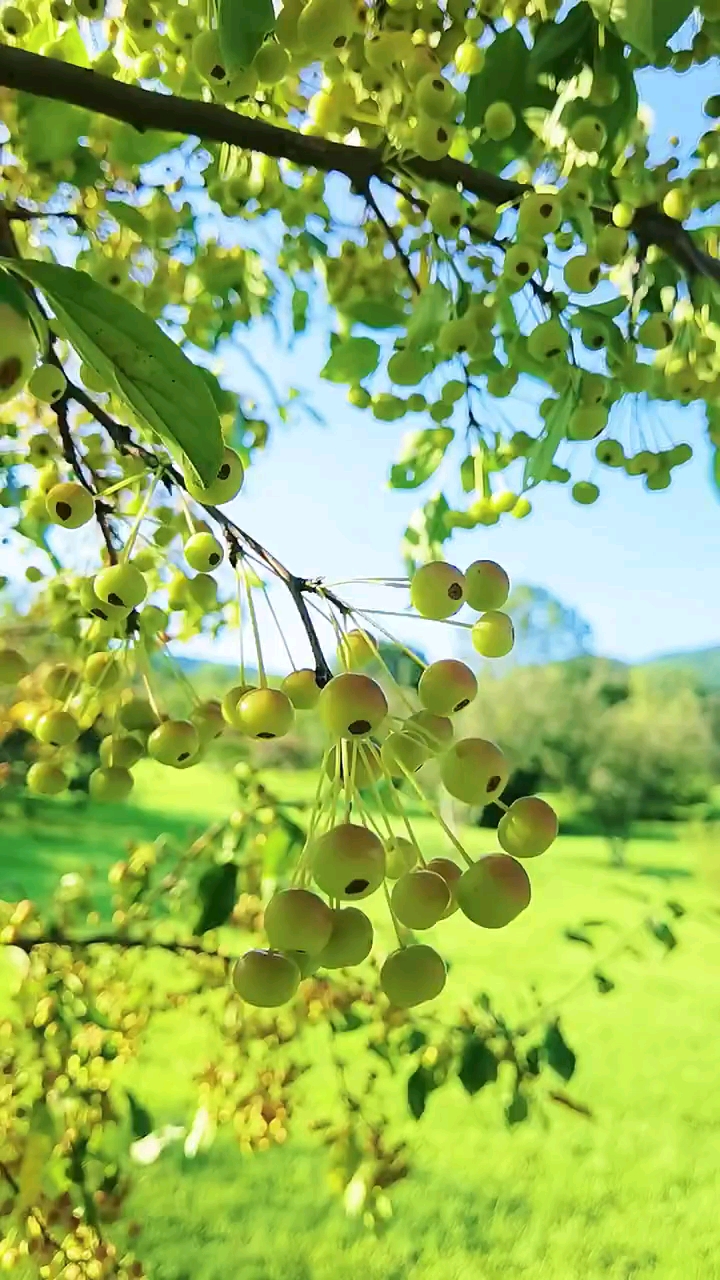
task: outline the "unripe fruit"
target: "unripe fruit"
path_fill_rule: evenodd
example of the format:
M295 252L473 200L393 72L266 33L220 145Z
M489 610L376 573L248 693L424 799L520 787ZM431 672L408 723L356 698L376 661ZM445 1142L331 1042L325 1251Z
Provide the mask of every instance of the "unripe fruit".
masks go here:
M445 919L454 914L459 907L455 898L455 887L462 874L462 868L450 859L443 857L437 857L430 860L426 865L426 870L439 875L446 881L450 894L450 901L441 918Z
M338 647L338 659L347 670L360 670L371 663L377 655L377 647L369 635L364 631L357 629L344 633Z
M62 369L54 365L47 363L37 367L30 376L28 383L28 389L34 397L44 403L54 403L62 397L67 387L67 380Z
M483 120L483 128L488 137L494 141L502 141L510 137L514 131L517 123L515 114L509 103L501 101L496 101L488 106L485 112Z
M490 854L481 858L465 871L457 882L455 894L460 910L474 923L485 928L502 928L508 924L528 906L531 898L531 888L528 876L521 864L506 854Z
M477 693L477 681L473 673L467 665L455 659L443 659L432 664L423 671L418 687L418 694L424 709L440 716L445 716L463 709L473 701Z
M271 949L282 951L293 950L314 955L322 951L330 939L333 926L333 914L329 906L315 893L301 888L292 888L275 893L265 909L264 925Z
M77 676L73 668L63 663L53 665L44 677L43 684L44 691L53 698L64 699L71 693L76 682Z
M445 122L439 122L429 117L420 115L410 137L410 147L415 150L420 157L429 161L441 159L448 154L453 134L453 126Z
M200 741L201 748L221 736L225 727L225 722L220 703L215 700L210 700L196 707L192 712L190 718L196 728Z
M289 56L286 50L279 44L269 39L260 48L254 58L252 67L257 75L260 84L269 85L279 84L286 76L289 65Z
M221 51L218 33L212 30L207 30L199 33L192 41L192 61L198 73L212 85L221 87L229 81L229 74L225 66Z
M543 236L556 232L561 225L563 218L562 204L560 198L553 193L531 192L524 196L518 211L518 227L520 233L530 236Z
M578 481L573 486L571 492L574 501L581 505L592 505L597 501L600 492L598 486L592 482L586 481Z
M473 562L465 572L465 599L473 610L483 613L489 610L501 609L508 599L510 588L510 580L503 567L491 560L479 560Z
M226 446L223 453L223 459L219 467L214 480L204 486L190 470L185 475L185 485L190 496L199 502L208 505L222 505L231 501L241 489L244 478L244 469L241 459L234 450Z
M422 868L408 872L400 876L393 887L390 899L393 912L401 924L411 929L421 929L430 928L440 920L450 905L451 895L446 881L436 873Z
M94 591L101 601L128 612L142 603L147 593L147 584L143 575L130 564L111 566L97 574L93 581Z
M485 805L502 793L509 777L508 762L500 749L493 743L483 739L474 738L460 740L447 751L441 763L441 778L444 786L453 797L468 804Z
M367 915L356 907L345 907L332 910L332 932L328 942L320 954L315 957L318 966L331 969L342 968L359 964L371 953L373 939L373 927Z
M26 35L30 28L30 19L20 8L14 5L8 5L3 8L0 18L4 31L10 36L14 38L21 38Z
M391 732L382 744L380 753L383 764L388 773L395 778L401 778L420 769L429 757L429 751L418 739L405 732Z
M125 800L132 790L134 783L132 775L124 768L112 766L114 767L102 767L95 770L90 774L88 783L89 793L92 799L99 802L121 802Z
M95 511L94 499L84 486L74 482L63 482L52 487L46 497L46 506L49 519L53 522L66 528L75 529L85 525L93 518Z
M485 658L500 658L505 656L512 650L514 643L514 629L511 617L503 612L493 610L483 614L472 627L471 640L474 649Z
M116 686L120 680L120 672L116 663L115 654L111 651L101 651L89 655L84 664L84 679L92 688L101 688L105 691Z
M539 324L529 335L527 345L528 353L533 359L541 361L555 359L566 352L569 340L567 333L558 320L552 319Z
M67 746L77 741L80 732L78 724L69 713L62 711L50 711L41 715L35 724L35 736L39 741L55 747Z
M188 580L186 589L188 598L196 604L205 614L218 609L217 583L211 575L205 573L201 573Z
M283 736L291 729L294 722L294 709L289 697L279 689L262 688L246 693L241 700L237 711L240 728L251 738L268 740Z
M223 547L211 533L205 532L200 532L191 536L185 544L184 549L185 558L190 568L200 573L207 573L215 569L223 562Z
M668 217L678 221L682 221L687 218L692 210L692 201L690 195L680 187L674 187L667 192L663 199L662 205L663 211Z
M410 583L410 595L412 605L422 617L437 620L443 620L455 614L462 606L464 598L464 575L453 565L440 561L435 561L422 566L415 571Z
M564 266L563 274L565 283L570 291L576 293L589 293L593 291L599 282L601 273L599 260L593 253L584 253L569 259Z
M628 248L628 238L624 229L609 224L601 230L596 241L596 251L600 260L610 266L618 265L624 257Z
M626 202L620 202L615 204L612 211L612 217L614 225L619 228L625 230L629 229L633 222L635 214L634 208Z
M61 768L48 762L36 762L29 767L25 781L27 789L34 794L53 796L59 794L67 788L67 780L66 776Z
M383 776L378 749L372 749L371 744L346 742L332 747L328 753L326 764L326 775L334 780L337 776L343 781L348 777L352 777L354 786L360 790L368 788L378 781Z
M143 747L141 742L136 738L130 735L112 735L103 739L99 748L99 757L102 765L109 767L118 767L124 769L129 769L143 756Z
M453 116L457 107L457 93L451 84L438 73L424 75L417 84L415 91L418 112L433 119L442 119Z
M412 714L405 722L404 732L411 735L421 741L431 754L436 754L450 744L453 740L454 732L452 723L448 717L424 710Z
M238 994L248 1003L256 1007L265 1008L277 1007L288 1002L295 995L301 979L300 969L294 960L278 951L252 949L236 961L232 973L232 983Z
M334 737L355 738L366 736L382 724L388 709L387 701L380 685L369 677L358 673L342 673L329 681L322 691L318 703L319 716L325 727Z
M524 286L538 268L539 264L539 254L530 244L512 244L505 254L502 272L502 281L507 290L511 292L516 292Z
M644 346L652 350L661 350L670 345L674 337L674 331L672 323L664 314L654 313L645 320L638 331L638 340Z
M455 66L460 74L471 76L479 73L482 69L485 59L484 50L470 41L466 41L458 46L454 56Z
M431 947L421 944L416 944L390 952L382 967L380 977L381 985L391 1004L399 1008L409 1008L434 998L442 992L446 982L446 968L441 956Z
M318 685L315 671L308 669L301 669L289 673L283 680L281 686L282 690L287 696L296 710L311 710L316 706L319 700L321 691Z
M10 648L0 647L0 685L15 685L28 671L28 664L19 652Z
M618 441L613 439L607 439L598 443L595 448L595 457L602 464L611 467L622 467L625 462L625 456L622 444Z
M167 720L154 729L147 740L148 753L160 763L170 767L179 767L194 757L199 750L200 742L197 727L188 720Z
M517 858L526 858L539 856L547 850L556 838L558 831L558 820L555 812L550 805L538 797L530 796L516 799L501 819L498 826L498 839L501 846L507 853Z
M17 311L7 303L1 302L0 307L0 404L8 402L16 397L26 384L34 366L37 353L37 340L33 329L27 316Z
M221 701L221 712L226 722L234 728L241 729L241 724L239 707L244 696L255 687L245 684L233 686L226 692Z
M599 152L605 147L607 140L607 131L603 123L597 116L585 115L577 120L570 130L570 136L575 145L581 150L587 152Z
M568 437L574 440L591 440L597 437L605 428L608 420L608 411L606 406L600 404L596 405L582 405L575 410L569 422Z
M123 728L131 732L135 731L148 732L154 729L158 723L158 719L148 700L141 697L134 696L121 705L118 715L118 719Z
M310 852L312 874L319 888L331 898L359 900L375 892L382 882L385 871L385 852L381 841L368 828L352 823L343 823L332 828L313 842Z
M386 865L386 878L396 880L404 874L410 871L417 865L419 858L417 847L407 837L397 836L385 841Z

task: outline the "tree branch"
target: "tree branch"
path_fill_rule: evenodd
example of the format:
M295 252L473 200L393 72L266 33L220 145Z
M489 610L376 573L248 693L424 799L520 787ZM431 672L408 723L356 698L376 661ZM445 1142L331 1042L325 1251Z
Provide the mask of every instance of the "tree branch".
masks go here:
M29 954L35 949L41 946L59 946L83 949L91 946L102 945L116 947L124 950L137 949L159 949L180 955L188 953L224 959L232 958L216 950L208 950L201 941L165 942L149 938L145 939L125 937L115 934L103 934L91 935L85 938L72 938L58 932L34 938L15 937L10 945Z
M395 229L386 219L371 190L370 181L361 193L385 232L387 238L393 249L396 256L401 263L409 280L413 290L418 296L421 292L421 288L413 272L409 257L403 249Z
M217 105L143 89L99 74L91 70L0 43L0 85L50 99L66 102L129 124L141 132L159 130L254 151L304 167L343 173L355 188L365 191L371 178L391 179L393 163L383 150L350 145L268 124ZM527 189L523 184L496 175L448 156L435 162L416 157L403 158L403 169L426 182L462 189L497 206L517 202ZM637 209L631 230L647 242L658 244L689 275L701 274L720 283L720 263L697 247L685 228L653 205ZM608 208L595 207L592 214L605 225L612 218Z

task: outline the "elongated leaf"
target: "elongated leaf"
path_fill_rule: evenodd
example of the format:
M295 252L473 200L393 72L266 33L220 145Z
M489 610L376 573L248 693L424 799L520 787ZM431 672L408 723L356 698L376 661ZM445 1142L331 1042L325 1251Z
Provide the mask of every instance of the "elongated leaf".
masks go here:
M470 129L482 125L486 110L491 103L503 101L509 104L515 113L516 125L511 136L500 142L482 136L472 145L472 154L477 165L499 172L512 160L528 148L533 136L523 116L525 109L544 108L551 111L557 97L546 86L538 84L529 67L530 51L517 27L511 27L499 34L487 48L483 70L470 79L466 96L465 126Z
M523 483L525 488L533 487L545 479L551 467L558 447L566 435L569 422L576 398L575 387L571 384L557 401L546 420L544 432L537 440L526 460Z
M0 269L0 302L8 305L18 312L27 316L34 329L41 351L46 348L48 340L48 326L44 315L28 292L22 288L15 277L4 269Z
M130 1114L130 1122L132 1135L135 1140L142 1139L152 1132L153 1127L152 1118L149 1112L138 1100L130 1090L126 1090Z
M624 0L624 14L618 14L614 20L615 29L620 37L637 49L651 57L661 50L670 38L682 25L690 14L694 6L694 0ZM616 3L614 7L617 11L620 6Z
M89 275L71 268L43 262L5 262L6 266L22 274L41 290L78 355L114 389L140 423L146 425L182 464L184 454L206 484L215 476L222 457L223 442L217 409L204 377L180 349L151 319L129 302L93 280Z
M408 1079L407 1090L408 1107L411 1113L416 1120L420 1119L425 1110L428 1096L435 1086L432 1075L426 1067L419 1066Z
M418 487L427 481L437 469L454 437L454 429L445 427L435 427L406 434L402 443L402 450L397 463L390 468L390 483L393 488L410 489Z
M505 1110L505 1116L507 1124L511 1127L526 1120L529 1113L529 1105L527 1095L517 1086L512 1098Z
M235 905L238 868L234 863L225 863L211 868L202 875L199 884L199 895L201 907L200 915L194 931L196 935L200 935L225 923L230 916Z
M473 1035L467 1041L462 1054L458 1077L465 1090L472 1097L487 1084L496 1081L498 1073L498 1062L492 1051L484 1041Z
M559 78L568 79L577 65L592 56L593 37L596 29L594 17L589 4L584 1L575 5L561 22L550 21L542 24L536 35L529 59L529 71L532 76L537 77L544 73L550 73Z
M405 319L405 310L400 304L370 299L361 299L346 306L340 301L337 305L343 316L367 327L378 329L392 328L403 324Z
M274 30L275 18L272 0L218 0L218 33L222 52L226 67L232 73L248 67L268 34Z

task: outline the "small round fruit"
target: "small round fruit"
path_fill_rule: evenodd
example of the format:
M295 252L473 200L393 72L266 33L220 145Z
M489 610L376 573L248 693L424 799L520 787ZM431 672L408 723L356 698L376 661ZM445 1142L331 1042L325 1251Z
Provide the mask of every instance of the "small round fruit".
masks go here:
M359 900L375 892L382 882L385 872L385 853L383 845L376 835L367 828L358 824L344 823L334 827L315 840L311 848L311 865L313 876L319 888L331 898Z
M185 558L190 568L200 573L209 573L222 563L224 553L222 545L210 532L199 532L191 536L185 544L184 549Z
M663 198L662 207L665 214L674 220L683 221L687 218L692 210L692 199L689 193L679 187L674 187L669 190Z
M52 796L59 794L67 788L68 781L66 776L61 768L48 762L36 762L28 769L26 777L26 788L34 794Z
M525 869L512 857L506 854L491 854L482 857L462 874L456 885L455 894L460 909L473 923L486 928L503 928L528 907L531 897L531 885Z
M427 748L431 754L437 754L452 742L454 734L453 725L448 717L424 710L412 714L404 723L404 732L418 738Z
M51 404L61 399L67 387L67 380L62 369L49 363L44 363L37 367L30 376L28 383L28 389L32 395L41 402Z
M591 505L595 503L599 497L600 491L598 486L592 482L586 481L578 481L573 486L571 492L574 501L581 505Z
M377 648L374 642L364 630L355 629L348 632L343 636L338 646L338 659L347 670L353 671L360 670L370 664L377 657Z
M446 753L441 764L441 779L448 792L455 798L465 803L475 805L485 805L501 794L508 780L509 770L508 762L500 749L492 741L476 738L458 740Z
M512 650L514 643L514 629L512 620L508 614L497 610L490 610L482 615L472 627L471 640L474 649L482 656L488 658L500 658L506 656Z
M331 679L323 689L318 702L319 716L325 727L334 737L351 738L364 737L378 728L384 720L388 710L387 700L381 686L370 677L359 673L341 673Z
M285 951L292 950L315 955L323 950L330 939L333 927L333 914L330 908L317 894L303 888L291 888L274 893L265 910L264 925L270 947L275 950Z
M301 980L311 976L315 973L318 967L318 959L316 955L312 955L298 950L286 949L282 953L295 962L299 970Z
M128 612L142 603L147 593L147 583L142 573L130 564L113 565L99 572L93 580L93 586L96 594L101 601Z
M410 1008L432 999L441 993L446 983L446 967L440 955L431 947L421 944L415 944L397 950L389 954L382 967L380 975L381 986L392 1005L401 1008Z
M429 929L441 919L451 903L451 894L446 880L438 874L423 868L409 871L400 876L393 887L390 900L392 909L399 922L410 929Z
M654 313L645 320L638 331L638 341L647 348L658 351L667 347L672 343L674 336L674 329L670 320L664 315L660 313Z
M240 727L250 738L268 740L284 736L291 729L294 722L294 708L287 694L278 689L262 688L247 692L240 702L237 711Z
M455 887L462 873L462 868L452 860L444 857L437 857L430 860L426 865L426 870L440 875L446 881L450 894L450 902L441 919L446 919L459 908L455 896Z
M429 619L442 620L454 615L462 606L464 599L464 576L459 569L452 565L441 561L434 561L418 568L410 581L410 595L412 605L421 616Z
M490 104L486 109L483 120L483 127L489 138L494 141L502 141L510 137L514 131L517 123L515 113L509 103L502 101L497 101Z
M103 739L99 747L99 757L102 765L109 767L128 769L140 759L144 753L142 744L139 739L131 735L110 735Z
M90 774L88 785L91 798L99 802L121 802L125 800L132 790L134 783L133 777L127 769L115 766L98 768Z
M599 260L590 252L572 257L565 263L563 275L566 286L571 292L583 294L592 292L600 281L601 270Z
M489 610L501 610L508 598L510 590L510 580L502 566L491 560L479 560L473 562L465 572L465 599L473 610L483 613Z
M243 698L254 689L254 686L246 684L232 686L223 696L221 702L221 711L224 719L232 728L240 729L241 725L239 708Z
M68 746L77 741L80 731L76 720L68 712L60 711L49 711L41 715L35 724L35 735L38 741L56 747Z
M48 516L52 522L67 528L76 529L88 523L94 517L95 507L92 495L80 484L73 482L64 482L52 486L45 500Z
M85 681L93 688L100 688L104 691L116 686L120 680L120 675L114 651L99 651L89 655L85 662L83 672Z
M542 362L550 360L555 360L564 355L567 350L569 339L566 331L557 319L552 319L536 326L528 336L527 346L528 354L535 360Z
M539 856L547 850L557 837L558 831L558 820L555 812L550 805L539 797L529 796L519 798L513 802L498 824L498 841L505 852L517 858L526 858Z
M158 724L158 719L148 700L137 696L133 696L122 704L118 713L118 720L123 728L129 731L151 732Z
M36 360L38 345L35 333L27 315L21 313L8 303L2 302L0 306L0 403L6 403L15 398L23 389L29 378Z
M396 880L416 867L419 859L418 850L415 844L406 837L396 836L385 841L386 865L386 878Z
M301 979L300 969L294 960L278 951L259 949L252 949L238 959L233 968L232 981L235 991L248 1003L259 1008L272 1008L285 1004L295 995Z
M321 690L317 683L317 679L315 671L311 669L300 669L290 673L282 680L281 689L285 693L296 710L313 710L320 699Z
M204 485L189 471L185 475L185 486L191 497L204 505L221 505L231 501L241 489L244 478L244 469L241 459L234 450L227 446L224 449L223 458L214 479L208 485Z
M17 650L5 647L0 647L0 685L15 685L28 672L28 664Z
M201 748L221 736L225 727L225 722L220 703L215 700L209 700L195 707L191 714L190 719L195 726L199 737Z
M445 716L462 710L473 701L477 693L477 679L466 663L453 659L442 659L433 663L424 670L418 685L418 694L424 709L438 716Z
M586 115L579 118L572 127L570 131L570 136L576 147L585 152L598 152L603 150L607 141L607 131L603 123L596 115Z
M373 927L367 915L359 909L351 906L332 910L332 930L329 941L319 955L315 957L318 967L333 969L357 965L367 958L372 948L373 940Z
M395 778L401 778L420 769L429 757L429 751L419 739L407 733L392 731L383 743L380 752L383 765L389 774Z
M339 773L340 780L345 781L346 772L352 779L355 787L361 790L370 787L382 777L382 770L379 753L368 744L365 748L359 743L348 743L338 746L333 746L328 753L326 764L326 775L334 780Z
M186 720L167 720L154 729L148 739L147 747L149 755L160 763L170 767L178 767L190 760L198 753L200 746L198 730L194 724Z
M77 675L73 668L64 663L57 663L52 666L46 674L43 680L43 689L51 698L64 699L72 692L77 679Z

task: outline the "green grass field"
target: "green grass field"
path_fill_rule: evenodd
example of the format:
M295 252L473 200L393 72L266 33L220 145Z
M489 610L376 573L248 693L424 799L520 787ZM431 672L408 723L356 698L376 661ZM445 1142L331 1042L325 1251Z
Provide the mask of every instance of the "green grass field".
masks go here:
M716 834L670 828L631 843L627 870L611 870L602 840L566 837L531 869L535 894L530 911L499 935L480 932L457 916L435 933L453 968L437 1011L451 1018L463 998L485 989L508 1018L523 1016L531 1007L530 983L548 1000L579 981L593 956L563 937L563 930L588 918L614 920L619 934L634 927L668 898L679 899L689 911L678 927L679 947L669 955L647 935L638 957L622 955L603 966L618 985L603 997L586 981L561 1005L564 1029L580 1060L569 1092L594 1112L590 1121L553 1105L510 1132L503 1123L503 1079L470 1101L456 1082L436 1092L419 1124L407 1116L402 1079L392 1083L396 1132L412 1140L412 1175L393 1192L394 1218L379 1238L346 1217L327 1180L327 1154L305 1125L312 1108L300 1109L288 1146L248 1158L225 1136L191 1163L175 1145L139 1174L128 1212L143 1222L139 1251L158 1280L481 1280L712 1279L720 1276L720 1112L718 1026L720 1019L720 929L713 922L713 859L720 855ZM234 805L232 780L209 770L189 776L147 767L140 770L133 805L123 809L90 808L83 816L43 806L35 819L6 818L0 860L0 895L43 896L58 873L116 860L127 841L164 830L181 837ZM169 1014L151 1034L145 1056L132 1070L132 1085L157 1123L189 1124L197 1101L191 1077L208 1056L201 1025L180 1014ZM306 795L307 778L290 774L271 777L286 795ZM492 847L492 832L474 831L467 841L472 852ZM442 839L426 824L427 850L442 852ZM322 1065L306 1086L307 1102L322 1084Z

